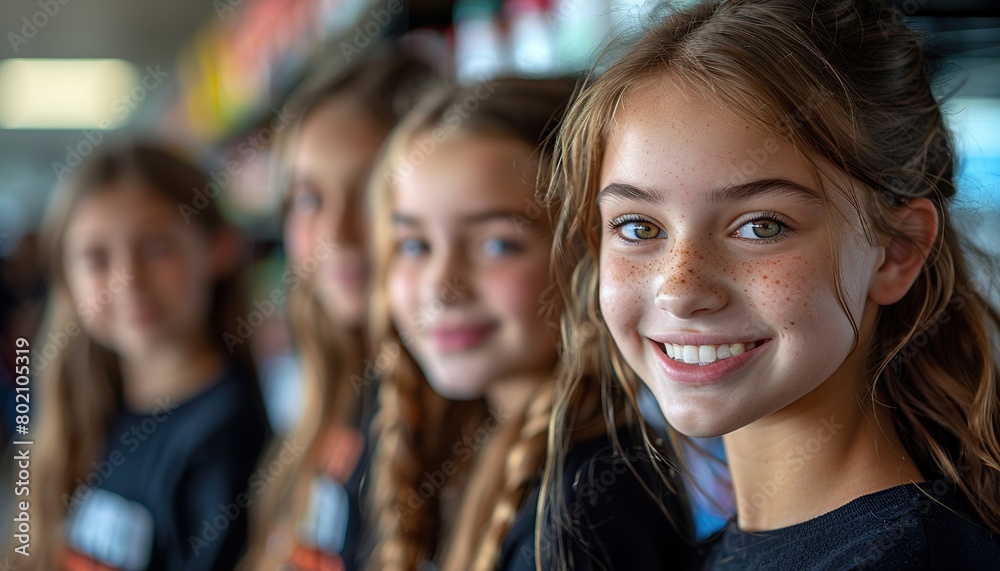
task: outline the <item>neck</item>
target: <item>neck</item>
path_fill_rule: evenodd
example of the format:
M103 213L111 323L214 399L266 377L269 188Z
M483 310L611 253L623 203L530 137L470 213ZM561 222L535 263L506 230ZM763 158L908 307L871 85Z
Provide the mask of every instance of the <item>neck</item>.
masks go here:
M555 375L551 367L544 370L522 374L493 381L490 385L485 396L489 406L499 411L504 417L519 414L527 408L529 400L536 389L544 383L554 379Z
M723 437L737 502L737 519L740 529L746 531L772 530L801 523L829 512L861 496L899 485L923 480L918 468L900 442L888 409L858 396L850 379L836 374L814 391L786 408Z
M223 367L223 360L212 344L200 336L193 340L178 346L160 348L136 356L122 357L123 389L125 403L130 409L141 412L153 411L165 402L177 404L198 393L217 377Z

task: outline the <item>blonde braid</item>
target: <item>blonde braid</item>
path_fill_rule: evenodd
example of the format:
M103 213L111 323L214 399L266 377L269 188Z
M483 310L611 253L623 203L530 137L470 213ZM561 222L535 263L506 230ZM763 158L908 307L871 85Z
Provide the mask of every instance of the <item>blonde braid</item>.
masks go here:
M429 558L427 532L434 526L425 520L436 510L424 509L409 510L405 503L408 493L414 493L422 468L419 441L419 429L422 413L421 381L414 375L399 371L383 382L380 388L380 410L372 428L377 440L371 472L374 476L372 490L373 518L376 534L374 550L369 562L369 570L408 571L416 569L420 562ZM399 369L409 368L400 363Z
M524 498L530 486L537 482L546 457L549 419L555 398L555 381L540 385L534 392L527 407L519 416L517 438L505 453L501 478L497 478L492 490L485 492L484 497L496 499L483 504L488 513L476 513L455 527L458 534L469 525L475 526L473 531L454 544L443 568L447 571L487 571L496 568L502 543L515 519Z

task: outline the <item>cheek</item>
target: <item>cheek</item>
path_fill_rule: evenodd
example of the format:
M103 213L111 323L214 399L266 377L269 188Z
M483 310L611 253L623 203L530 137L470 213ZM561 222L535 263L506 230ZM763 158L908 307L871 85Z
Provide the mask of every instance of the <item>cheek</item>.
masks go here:
M288 254L292 263L298 265L302 264L312 253L312 245L317 243L313 238L315 226L313 218L304 216L291 216L287 218L285 225L285 238L288 245Z
M547 256L524 263L493 269L478 276L477 287L479 294L494 312L512 319L525 328L533 331L537 327L544 327L547 320L551 319L543 310L548 298L546 290L549 286L548 273L549 266Z
M411 318L416 312L418 308L418 296L417 287L419 272L411 266L396 263L391 265L386 276L386 285L390 315L400 330L407 330L413 322Z
M644 274L645 268L627 259L604 250L601 256L599 275L599 306L609 328L616 338L627 331L636 327L641 316L647 297L652 301L652 294L647 290L654 281L654 277Z

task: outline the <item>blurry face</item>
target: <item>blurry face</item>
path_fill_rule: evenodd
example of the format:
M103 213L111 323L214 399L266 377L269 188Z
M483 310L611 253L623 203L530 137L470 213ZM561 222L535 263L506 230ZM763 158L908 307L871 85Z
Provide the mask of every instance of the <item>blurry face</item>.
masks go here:
M549 254L552 228L534 205L534 183L537 170L528 145L512 140L465 137L444 142L411 172L399 177L394 198L394 252L387 276L392 317L399 332L435 390L448 398L465 399L482 397L491 383L507 377L550 371L555 362L558 332L541 312L543 293L549 283Z
M286 222L286 238L291 264L316 269L308 276L320 301L331 319L342 326L355 327L360 325L365 314L368 269L363 230L365 226L363 218L364 190L371 167L385 134L361 115L355 107L334 101L316 110L303 125L295 144L291 160L292 182L289 194L289 210Z
M206 322L213 279L210 239L199 228L184 222L176 205L154 191L139 188L133 183L124 181L93 193L79 202L70 219L65 233L64 266L72 299L82 327L100 343L123 355L137 357L163 347L181 343L199 332Z
M867 293L880 259L880 249L865 242L855 210L835 190L829 193L836 209L834 227L830 230L807 162L784 140L759 129L701 94L663 79L647 83L626 99L618 110L601 171L598 205L603 223L600 257L600 305L611 333L627 362L651 389L670 424L689 436L723 435L786 408L824 383L857 383L860 372L856 359L847 360L855 336L836 292L832 244L838 244L847 307L858 323L875 309ZM866 345L864 328L859 346Z

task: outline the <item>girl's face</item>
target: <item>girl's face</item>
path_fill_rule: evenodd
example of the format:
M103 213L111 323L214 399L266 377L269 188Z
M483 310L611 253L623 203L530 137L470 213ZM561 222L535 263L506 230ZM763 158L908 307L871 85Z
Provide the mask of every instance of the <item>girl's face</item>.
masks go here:
M394 250L387 277L391 313L399 334L435 389L447 398L464 399L483 397L490 383L502 378L548 371L555 365L558 331L542 312L544 292L549 283L549 253L552 230L544 214L535 206L534 185L537 169L530 146L516 140L466 136L440 143L416 168L397 179L393 214Z
M316 268L306 279L311 281L318 298L332 320L343 326L356 327L361 324L366 308L368 268L364 238L364 191L370 170L385 134L358 111L357 107L341 101L332 101L315 110L303 125L295 144L291 161L292 182L289 194L289 208L285 226L289 257L292 264L305 270Z
M199 227L185 224L176 205L155 191L142 188L137 183L123 180L81 199L69 220L64 239L64 267L72 300L83 329L100 343L125 356L139 357L157 349L181 343L199 334L209 312L213 269L211 240Z
M829 192L835 213L830 227L809 165L789 142L753 126L711 98L662 78L638 88L619 108L601 169L597 202L603 223L600 254L600 305L609 330L628 363L651 389L670 424L689 436L723 435L781 410L794 415L794 403L825 382L856 386L861 373L856 351L851 358L854 333L837 294L832 245L839 247L839 268L847 309L861 328L859 346L863 348L875 306L867 294L882 257L881 249L866 242L857 213L837 191ZM848 187L845 179L832 182Z

